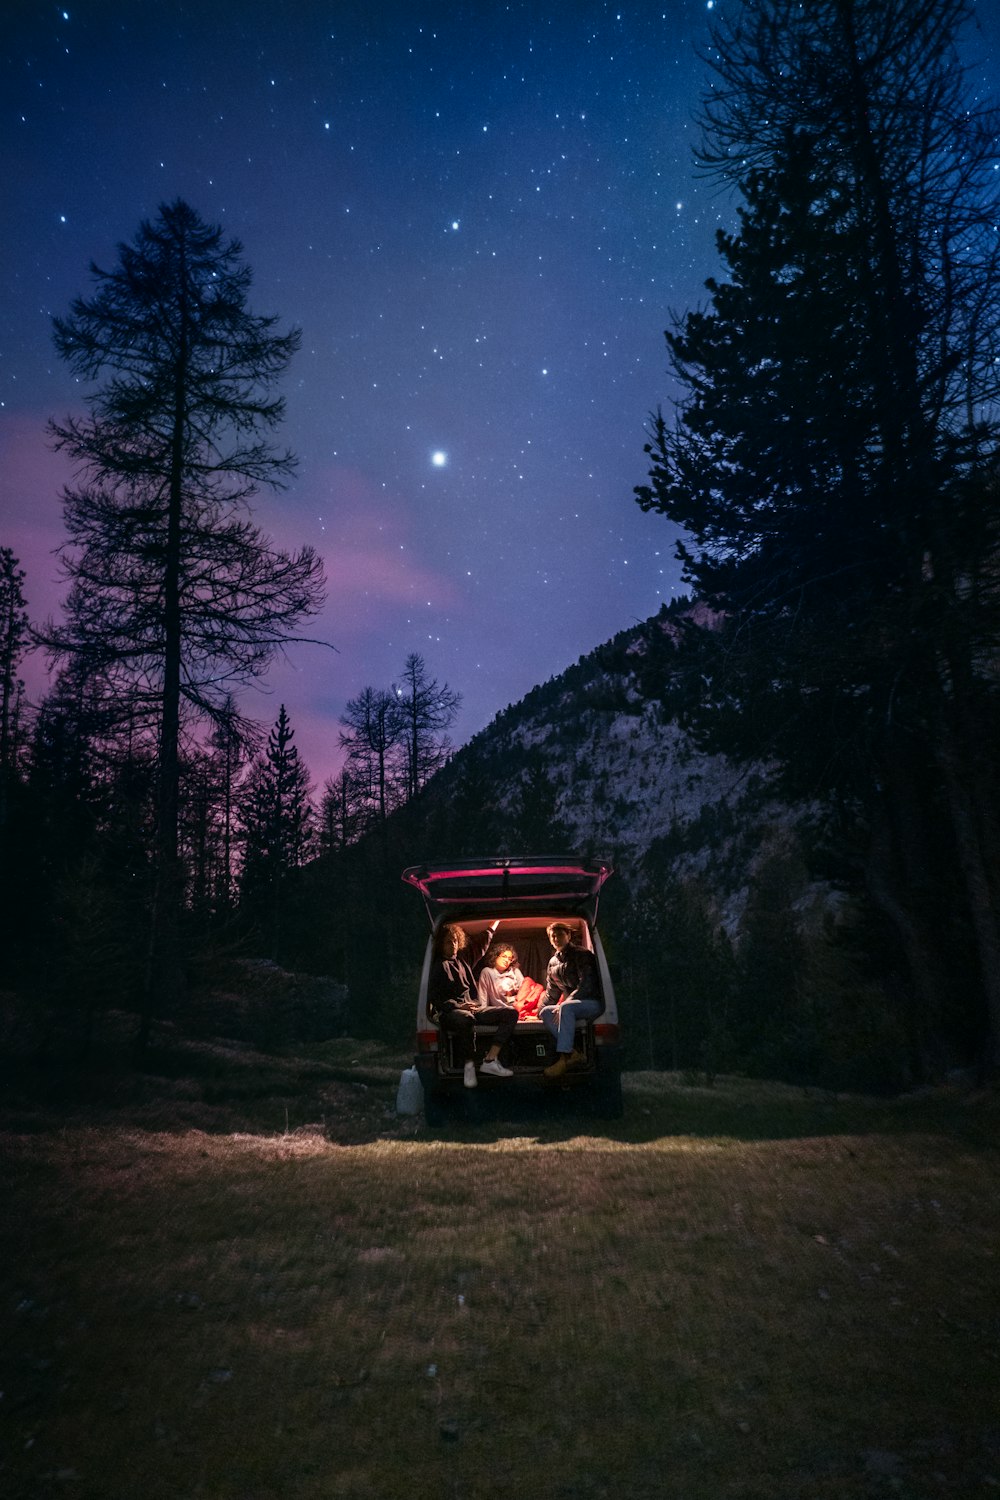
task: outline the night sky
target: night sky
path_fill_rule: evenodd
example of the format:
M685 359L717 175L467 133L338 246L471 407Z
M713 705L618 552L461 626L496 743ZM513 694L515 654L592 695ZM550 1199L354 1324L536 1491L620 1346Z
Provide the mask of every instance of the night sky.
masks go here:
M315 545L325 559L330 594L324 616L306 627L339 649L294 645L260 688L240 694L244 710L269 725L284 701L316 786L338 765L337 718L364 685L389 686L412 650L465 698L452 738L463 742L498 711L679 591L671 526L635 507L631 488L645 479L644 426L651 408L671 398L663 334L671 313L703 301L702 282L718 269L713 233L733 219L733 202L695 172L691 157L710 21L740 0L660 0L660 4L531 3L272 0L91 0L63 7L40 0L6 0L0 50L4 227L0 259L0 541L20 556L34 618L57 610L63 460L48 449L45 424L79 407L80 389L53 353L50 318L90 291L89 262L111 269L117 250L162 203L180 197L241 242L256 276L250 307L302 328L303 346L283 384L289 416L278 438L300 456L298 477L282 497L260 496L255 517L284 546ZM981 66L1000 52L1000 0L980 1L969 57ZM35 696L43 686L37 667L28 674Z

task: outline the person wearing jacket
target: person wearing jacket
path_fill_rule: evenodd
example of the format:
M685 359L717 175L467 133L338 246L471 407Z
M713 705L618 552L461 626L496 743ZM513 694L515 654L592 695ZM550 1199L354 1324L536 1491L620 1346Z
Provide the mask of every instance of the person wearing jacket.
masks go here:
M445 923L438 933L436 954L429 978L427 1000L429 1010L442 1028L454 1038L456 1056L463 1063L463 1081L466 1088L478 1086L474 1054L476 1025L484 1023L496 1027L495 1039L485 1055L480 1071L484 1075L506 1077L514 1076L499 1060L500 1051L513 1034L519 1016L515 1007L505 1004L480 1002L474 966L495 932L498 923L494 922L484 933L477 952L473 952L465 930L456 923Z
M592 952L572 942L572 928L558 921L547 928L547 935L554 950L546 971L546 992L538 1015L556 1042L557 1060L542 1072L548 1081L558 1081L567 1071L585 1065L586 1057L575 1046L576 1022L592 1019L602 1012L596 961Z

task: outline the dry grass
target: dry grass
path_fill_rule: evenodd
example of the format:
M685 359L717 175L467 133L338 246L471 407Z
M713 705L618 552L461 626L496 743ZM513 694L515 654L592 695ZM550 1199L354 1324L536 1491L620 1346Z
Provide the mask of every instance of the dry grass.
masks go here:
M22 1104L3 1145L1 1487L5 1500L209 1497L213 1500L397 1500L498 1497L845 1500L871 1496L987 1496L1000 1490L998 1100L991 1095L895 1102L807 1099L791 1090L733 1082L700 1091L653 1074L628 1079L626 1120L597 1128L560 1110L430 1133L390 1115L397 1062L344 1046L310 1087L327 1094L329 1139L313 1120L278 1130L230 1123L231 1100L219 1102L216 1123L150 1122L153 1102L77 1105L68 1125Z

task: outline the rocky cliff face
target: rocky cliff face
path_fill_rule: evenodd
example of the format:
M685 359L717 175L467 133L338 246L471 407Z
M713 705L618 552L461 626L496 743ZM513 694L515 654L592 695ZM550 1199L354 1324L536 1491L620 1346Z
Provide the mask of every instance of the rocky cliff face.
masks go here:
M650 678L682 669L687 625L711 629L717 618L703 606L682 603L621 634L504 711L451 760L434 789L450 794L473 773L510 831L501 852L520 853L546 846L546 812L558 847L611 854L624 879L639 887L648 876L647 855L656 850L658 870L666 863L673 875L699 874L709 887L727 926L735 931L750 879L763 858L794 845L797 816L771 792L765 766L738 766L723 756L702 753L671 713L668 699L649 697ZM804 886L803 902L812 899Z

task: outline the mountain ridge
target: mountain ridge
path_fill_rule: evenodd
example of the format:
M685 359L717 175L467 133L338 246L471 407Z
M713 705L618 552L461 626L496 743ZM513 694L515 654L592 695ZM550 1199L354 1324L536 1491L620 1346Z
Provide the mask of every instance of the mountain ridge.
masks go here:
M658 850L657 868L669 861L675 877L698 876L709 888L726 931L736 934L750 881L763 858L794 843L800 810L790 808L771 788L767 766L738 764L726 756L701 750L670 706L669 677L689 669L687 642L690 630L715 629L721 617L702 602L681 599L663 607L658 614L620 632L505 709L454 754L425 790L439 804L487 797L500 828L494 853L523 854L525 837L539 846L609 854L629 885L639 889L651 878L646 857ZM649 680L660 677L661 692L652 697ZM818 898L824 888L808 882L808 896ZM550 817L543 816L546 793Z

